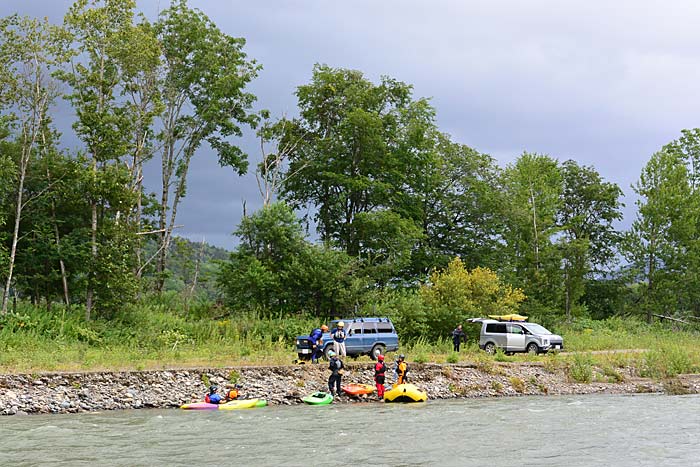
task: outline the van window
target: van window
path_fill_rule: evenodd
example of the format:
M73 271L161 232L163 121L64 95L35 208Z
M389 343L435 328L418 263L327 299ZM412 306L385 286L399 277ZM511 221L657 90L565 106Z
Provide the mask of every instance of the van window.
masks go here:
M493 333L498 333L505 334L506 332L506 324L502 323L488 323L486 327L486 332Z
M362 334L362 329L360 324L358 323L354 323L349 326L348 331L348 335L357 335Z
M389 323L377 323L377 332L380 333L392 333L393 331L392 325Z
M508 324L507 327L508 329L508 333L515 334L524 334L523 330L521 326L512 324Z
M376 323L363 323L363 334L377 334Z

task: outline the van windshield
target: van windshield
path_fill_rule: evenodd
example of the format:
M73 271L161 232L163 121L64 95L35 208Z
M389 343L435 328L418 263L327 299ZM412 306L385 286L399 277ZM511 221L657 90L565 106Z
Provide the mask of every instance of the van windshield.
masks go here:
M534 334L543 335L552 334L551 332L542 326L538 324L536 324L528 323L526 327L530 332Z

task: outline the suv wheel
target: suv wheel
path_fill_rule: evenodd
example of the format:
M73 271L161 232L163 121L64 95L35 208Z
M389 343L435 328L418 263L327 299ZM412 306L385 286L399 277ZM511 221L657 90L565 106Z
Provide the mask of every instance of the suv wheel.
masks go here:
M528 344L527 348L526 349L529 354L533 355L537 355L539 352L539 348L537 344L533 342L533 343Z
M495 345L493 342L487 342L484 347L484 351L489 354L495 354L496 350L496 346Z
M381 344L376 344L372 349L370 353L370 358L373 360L377 360L378 356L385 353L385 346Z

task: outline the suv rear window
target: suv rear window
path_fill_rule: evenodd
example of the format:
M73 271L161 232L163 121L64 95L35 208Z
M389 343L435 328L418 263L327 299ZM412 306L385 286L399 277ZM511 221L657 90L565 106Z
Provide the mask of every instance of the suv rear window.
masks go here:
M377 323L377 332L380 333L389 333L393 332L392 324L388 323Z
M377 334L376 323L363 323L363 334Z
M486 327L486 332L493 333L501 333L505 334L506 332L506 324L504 323L488 323Z

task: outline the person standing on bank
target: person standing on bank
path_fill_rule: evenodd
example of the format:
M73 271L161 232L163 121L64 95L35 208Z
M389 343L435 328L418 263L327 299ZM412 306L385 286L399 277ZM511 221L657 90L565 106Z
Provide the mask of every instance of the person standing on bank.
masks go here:
M405 360L405 355L399 355L397 373L398 378L396 385L406 384L408 381L407 376L408 370L408 366Z
M336 396L341 394L341 382L343 371L343 362L339 359L337 355L334 351L329 351L328 356L330 357L329 366L331 373L328 380L328 385L330 394Z
M386 365L384 361L384 355L377 355L377 362L374 367L374 380L376 384L377 392L379 400L384 398L385 385L384 387L385 379Z
M453 349L456 353L460 351L460 345L463 340L466 344L466 335L463 330L461 324L452 331Z
M334 341L334 349L335 353L339 356L346 357L346 348L345 344L346 334L344 328L344 321L339 321L334 329L331 334Z
M311 350L311 357L312 363L318 363L318 359L322 355L323 347L322 348L323 341L322 337L323 333L328 331L328 327L324 324L319 328L314 329L309 336L308 340Z

